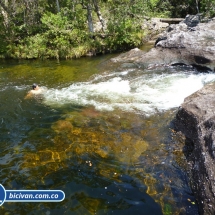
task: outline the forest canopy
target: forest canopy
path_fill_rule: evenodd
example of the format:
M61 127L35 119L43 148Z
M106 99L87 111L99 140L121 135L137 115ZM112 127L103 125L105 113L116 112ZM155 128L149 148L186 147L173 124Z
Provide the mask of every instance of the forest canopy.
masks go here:
M0 57L17 58L75 58L83 56L90 53L92 54L127 50L127 49L140 46L146 36L150 33L147 29L143 27L144 22L151 17L180 17L184 18L187 14L194 14L201 13L208 18L215 16L215 0L0 0L0 23L0 37L1 41L0 46Z

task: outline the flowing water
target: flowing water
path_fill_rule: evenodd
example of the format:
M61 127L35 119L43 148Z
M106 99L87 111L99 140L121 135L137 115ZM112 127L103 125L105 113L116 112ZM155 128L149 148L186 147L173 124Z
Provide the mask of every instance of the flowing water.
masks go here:
M207 83L215 80L215 74L199 74L191 68L181 67L175 67L159 68L152 70L112 68L111 71L105 64L111 56L102 56L98 57L58 62L54 61L0 61L0 76L0 142L1 146L0 155L0 182L7 190L32 189L59 189L65 192L65 200L58 203L5 203L0 208L0 214L11 215L29 215L38 214L45 215L72 214L76 215L107 214L122 215L129 214L143 215L197 214L197 206L190 190L185 172L186 164L182 150L183 146L183 141L177 139L174 132L171 128L171 123L177 111L184 98L199 89ZM43 94L24 99L34 81L44 88Z

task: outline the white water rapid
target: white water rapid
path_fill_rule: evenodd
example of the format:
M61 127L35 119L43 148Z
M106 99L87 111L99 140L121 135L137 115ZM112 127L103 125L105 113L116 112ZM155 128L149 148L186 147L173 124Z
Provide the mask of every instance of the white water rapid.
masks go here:
M133 111L148 114L152 114L158 111L162 111L177 107L183 102L184 98L190 95L201 88L207 83L215 81L215 74L209 73L196 73L193 71L174 71L169 72L163 71L137 71L130 69L129 71L106 73L95 76L90 81L84 82L74 83L67 87L59 89L48 89L44 96L44 103L50 106L57 107L67 104L81 105L85 106L92 105L98 110L111 111L115 109L120 109L124 111Z

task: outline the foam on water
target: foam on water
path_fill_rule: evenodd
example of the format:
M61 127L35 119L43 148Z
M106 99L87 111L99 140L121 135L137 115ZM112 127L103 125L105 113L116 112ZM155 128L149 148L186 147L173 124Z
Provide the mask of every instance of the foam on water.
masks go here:
M159 74L150 72L138 76L129 74L133 71L123 71L125 72L107 74L96 76L90 82L82 82L73 84L68 87L60 89L51 89L47 90L44 96L44 103L51 106L61 106L66 104L83 105L83 106L92 105L99 110L106 110L111 111L115 109L119 109L127 111L136 111L150 114L158 111L167 110L179 106L183 102L184 98L190 95L201 88L207 83L215 80L215 74L195 74L190 72L166 73Z

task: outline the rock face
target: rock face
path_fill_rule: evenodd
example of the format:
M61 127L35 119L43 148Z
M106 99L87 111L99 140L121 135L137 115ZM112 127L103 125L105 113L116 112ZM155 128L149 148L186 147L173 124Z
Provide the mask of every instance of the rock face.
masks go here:
M137 48L133 57L129 51L127 61L124 53L122 60L121 55L113 59L113 62L131 62L132 57L132 62L141 67L146 68L161 64L166 65L176 65L180 64L191 65L199 70L209 70L214 71L215 69L215 19L207 23L198 23L198 18L191 17L189 20L187 16L185 20L179 24L173 24L169 26L166 30L157 40L154 47L149 52L145 53L139 50L137 54Z
M200 90L185 99L178 112L176 117L175 126L177 130L182 132L187 139L185 149L185 154L189 163L189 170L188 174L191 180L191 187L197 200L199 206L199 210L200 214L209 215L215 215L215 131L215 83L206 86Z

